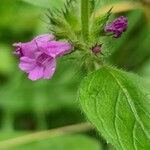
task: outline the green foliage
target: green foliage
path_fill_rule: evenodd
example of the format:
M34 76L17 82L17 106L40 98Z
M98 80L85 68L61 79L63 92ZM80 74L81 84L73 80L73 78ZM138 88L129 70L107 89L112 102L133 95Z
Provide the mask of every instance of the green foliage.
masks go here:
M147 60L141 69L139 69L138 73L146 79L147 79L147 82L150 82L150 59L148 60Z
M41 14L41 10L37 9L38 8L31 6L33 5L28 5L17 0L10 0L4 1L6 0L1 0L0 3L0 16L1 20L0 25L0 43L12 48L12 43L19 41L19 40L22 41L29 39L35 31L40 20L39 18L39 14ZM7 6L7 10L6 12L6 8ZM26 12L28 13L25 13ZM22 18L24 19L21 19ZM7 49L6 50L7 52Z
M88 118L100 132L105 139L116 147L117 150L149 150L150 148L150 93L149 95L150 86L145 83L141 78L133 74L118 70L107 66L105 66L100 69L94 72L84 79L81 85L79 92L79 98L83 109Z
M63 4L65 0L21 0L27 2L36 6L38 6L44 8L52 8L50 9L57 8L63 6Z
M7 75L11 73L13 69L14 65L14 62L12 57L11 56L10 50L7 46L0 44L0 73L4 75Z
M78 105L76 101L75 102L77 88L80 80L84 73L76 71L76 66L70 62L66 62L64 61L58 62L57 67L59 68L55 74L54 78L49 81L43 81L33 82L28 80L26 75L24 75L17 71L18 75L16 72L11 81L0 89L0 108L4 108L3 114L4 116L2 128L7 130L11 127L13 129L27 130L53 128L66 125L80 122L84 120L81 117ZM29 123L30 121L31 126L25 125L24 126L25 122ZM7 120L6 122L5 124L5 120Z

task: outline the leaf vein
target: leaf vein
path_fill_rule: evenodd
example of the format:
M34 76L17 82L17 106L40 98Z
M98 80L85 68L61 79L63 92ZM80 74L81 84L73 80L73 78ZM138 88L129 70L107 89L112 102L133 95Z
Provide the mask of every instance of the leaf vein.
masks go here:
M109 74L113 77L122 91L125 96L130 107L133 113L135 118L140 125L144 132L148 139L149 138L150 140L150 136L148 132L146 131L144 126L141 120L141 119L138 114L136 108L135 109L134 104L131 99L132 99L128 91L122 84L115 76L113 73L106 68L105 68Z
M136 126L136 122L135 120L132 132L133 142L133 143L135 150L137 150L137 147L135 141L135 130Z
M120 137L119 136L119 132L117 128L116 122L116 118L118 105L120 94L120 90L119 92L116 99L114 110L114 124L117 137L117 138L119 142L119 143L123 150L125 150L125 149L122 142L121 141Z

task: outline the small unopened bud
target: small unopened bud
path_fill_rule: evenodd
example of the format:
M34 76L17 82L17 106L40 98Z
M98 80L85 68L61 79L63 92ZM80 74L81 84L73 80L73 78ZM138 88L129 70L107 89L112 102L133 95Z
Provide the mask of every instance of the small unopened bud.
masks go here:
M99 44L97 44L91 48L92 52L95 54L101 53L102 49L102 44L97 45Z
M120 16L120 17L116 19L111 23L106 25L104 30L106 31L104 32L109 32L113 33L114 37L117 38L121 37L122 33L126 31L128 27L128 19L126 17L122 16Z

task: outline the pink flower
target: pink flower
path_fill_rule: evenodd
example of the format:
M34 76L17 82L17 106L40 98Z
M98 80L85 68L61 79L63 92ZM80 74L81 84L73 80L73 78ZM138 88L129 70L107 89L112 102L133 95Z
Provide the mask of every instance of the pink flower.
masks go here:
M70 52L71 52L72 46L68 42L56 41L54 40L54 36L50 34L44 34L46 35L42 35L38 36L31 41L26 43L16 43L12 45L16 47L16 49L14 53L19 56L20 59L19 68L27 73L28 73L28 78L32 80L45 79L50 79L53 75L56 69L56 58L60 57Z

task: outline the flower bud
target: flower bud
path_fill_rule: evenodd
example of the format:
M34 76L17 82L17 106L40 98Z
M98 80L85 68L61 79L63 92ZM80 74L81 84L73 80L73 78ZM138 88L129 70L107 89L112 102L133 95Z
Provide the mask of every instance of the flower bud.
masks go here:
M121 36L123 32L125 32L127 29L128 25L128 21L126 17L122 16L120 16L120 17L116 19L111 23L106 25L104 30L106 31L104 32L109 32L113 33L114 37L117 38Z
M91 48L93 49L91 49L94 54L102 53L101 52L102 48L102 44L98 45L97 43L94 47Z

